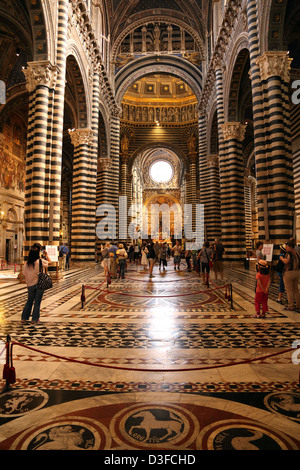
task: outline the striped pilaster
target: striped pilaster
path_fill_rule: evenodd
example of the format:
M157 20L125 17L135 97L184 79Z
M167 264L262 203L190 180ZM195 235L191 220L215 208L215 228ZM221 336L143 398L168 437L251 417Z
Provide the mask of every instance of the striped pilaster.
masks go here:
M120 160L120 119L116 110L114 114L111 118L111 125L110 129L111 133L111 141L110 139L111 147L110 155L111 161L111 167L110 169L108 187L109 193L107 202L112 205L115 209L116 213L116 227L118 228L119 221L118 217L119 211L119 182ZM118 236L118 230L117 231L117 238Z
M127 241L127 230L128 198L129 187L128 180L128 160L129 154L121 154L120 159L120 167L121 195L122 199L121 202L122 206L122 210L119 216L119 239L123 241Z
M239 123L229 123L222 125L225 154L220 162L220 176L222 207L222 241L226 247L227 259L234 261L239 261L245 258L246 253L245 228L245 214L244 191L244 168L242 148L242 142L244 139L246 127Z
M219 163L219 155L212 154L207 156L207 199L206 206L207 220L206 227L207 237L208 241L214 241L216 238L221 239L221 211L220 188Z
M93 144L93 131L89 129L78 129L69 131L74 148L73 171L72 206L72 228L71 232L72 258L72 263L95 262L95 198L94 198L96 183L96 174L94 162L91 159L90 150Z

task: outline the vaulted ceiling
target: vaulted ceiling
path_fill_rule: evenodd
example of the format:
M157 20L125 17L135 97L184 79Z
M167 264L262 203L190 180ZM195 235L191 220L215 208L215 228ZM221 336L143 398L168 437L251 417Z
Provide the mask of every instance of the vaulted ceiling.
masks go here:
M211 8L211 0L106 0L110 21L110 30L112 42L114 42L121 32L129 26L143 18L146 22L158 16L168 18L170 22L175 21L179 21L192 29L199 37L203 41L205 40L207 19L208 19L208 13Z

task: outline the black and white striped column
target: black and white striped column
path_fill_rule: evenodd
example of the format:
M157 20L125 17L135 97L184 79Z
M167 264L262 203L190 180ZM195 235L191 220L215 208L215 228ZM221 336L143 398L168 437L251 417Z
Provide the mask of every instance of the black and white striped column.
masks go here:
M240 261L244 259L246 254L245 220L244 183L244 166L242 148L242 144L245 134L246 126L239 123L234 123L230 122L222 125L222 130L224 146L224 154L220 166L220 176L222 207L222 240L226 249L227 259L234 261Z
M93 131L89 129L77 129L69 131L74 148L73 171L72 204L72 226L71 231L72 265L87 263L95 261L95 199L93 196L96 186L96 173L94 163L91 159L91 149L93 145Z
M39 61L37 62L30 62L24 72L27 82L27 88L30 94L29 109L28 140L26 163L25 200L25 226L24 257L26 257L31 247L35 243L39 243L43 245L49 244L50 214L49 196L51 181L49 141L49 135L52 136L52 123L53 91L56 85L57 75L57 67L52 65L49 61Z

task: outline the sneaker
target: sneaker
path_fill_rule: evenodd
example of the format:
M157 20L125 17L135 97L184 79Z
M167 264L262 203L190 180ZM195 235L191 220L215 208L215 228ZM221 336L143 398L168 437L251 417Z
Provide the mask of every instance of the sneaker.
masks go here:
M254 318L260 318L261 317L260 314L256 314L255 313Z
M281 299L277 299L276 302L282 304L283 303Z

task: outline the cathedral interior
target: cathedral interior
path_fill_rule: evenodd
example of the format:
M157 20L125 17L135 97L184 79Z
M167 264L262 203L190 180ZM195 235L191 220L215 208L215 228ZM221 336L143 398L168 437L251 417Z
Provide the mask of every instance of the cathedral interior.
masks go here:
M0 399L0 450L78 450L127 451L190 452L214 450L300 450L300 418L299 367L300 311L286 310L286 291L278 304L279 279L274 267L282 245L292 238L300 241L300 5L297 0L10 0L0 0L0 364L4 366ZM155 262L152 279L137 256L127 260L125 280L106 277L100 253L107 240L139 248L143 240L185 247L195 241L197 209L201 211L202 242L220 240L224 248L224 276L217 279L211 269L209 282L203 283L194 257L191 270L182 256L178 271L170 254L165 271ZM53 261L48 268L54 286L43 294L39 324L22 323L21 316L28 290L21 273L33 244L57 248L67 243L71 253L69 270ZM255 318L256 243L271 247L271 281L266 319ZM153 207L172 207L169 232ZM183 219L183 208L192 208L178 231L175 208ZM4 371L8 365L13 378Z

